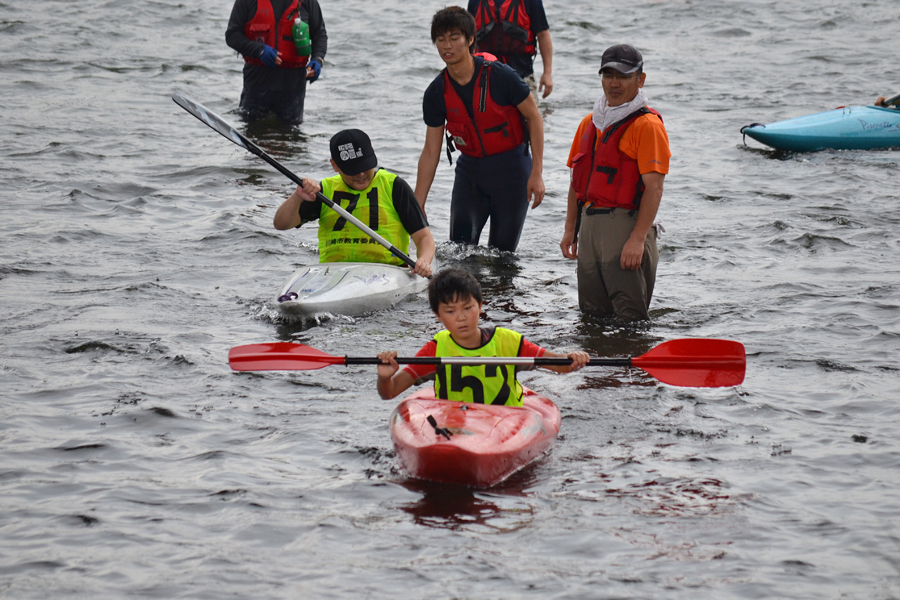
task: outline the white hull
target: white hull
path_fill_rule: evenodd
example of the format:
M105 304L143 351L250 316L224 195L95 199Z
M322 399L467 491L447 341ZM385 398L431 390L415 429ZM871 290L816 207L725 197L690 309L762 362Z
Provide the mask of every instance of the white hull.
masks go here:
M427 288L427 280L414 274L408 267L373 263L346 263L321 263L302 267L293 273L285 283L275 300L280 311L285 315L309 316L319 313L341 314L351 316L389 308L409 295Z

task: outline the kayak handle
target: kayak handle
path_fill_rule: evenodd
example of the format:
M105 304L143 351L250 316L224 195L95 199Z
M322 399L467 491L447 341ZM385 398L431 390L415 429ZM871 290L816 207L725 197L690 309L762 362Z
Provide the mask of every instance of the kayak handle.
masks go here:
M428 423L434 428L436 435L442 435L449 440L452 433L448 429L439 427L435 419L432 415L428 415L427 418Z

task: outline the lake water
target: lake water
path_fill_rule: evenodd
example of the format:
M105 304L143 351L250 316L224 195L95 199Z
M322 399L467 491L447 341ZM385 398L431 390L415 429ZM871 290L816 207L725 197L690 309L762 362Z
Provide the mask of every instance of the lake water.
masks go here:
M394 457L386 422L394 403L378 399L372 367L332 367L318 371L236 374L226 365L228 348L243 343L294 340L336 355L369 356L385 348L412 355L438 328L422 295L382 313L305 322L282 321L272 303L284 279L299 265L317 261L315 228L276 233L271 216L294 185L261 160L220 137L170 101L176 90L208 105L300 176L329 176L328 138L339 129L356 126L370 133L382 165L413 182L425 131L420 109L423 90L443 65L429 40L430 17L442 4L321 0L330 38L326 69L307 95L307 122L295 129L267 121L247 127L236 115L242 61L223 42L231 2L0 0L0 187L0 450L0 595L6 598L667 598L900 599L900 198L900 152L826 151L805 155L774 153L739 135L742 127L900 94L900 68L895 57L898 2L642 0L630 3L545 0L555 50L553 94L543 102L547 199L528 218L517 257L447 244L452 169L442 162L427 207L440 261L475 271L486 289L486 317L552 349L584 348L596 356L636 356L668 339L711 336L741 341L749 352L746 382L735 389L686 389L663 385L638 371L593 368L568 376L529 371L521 380L556 400L564 414L561 435L551 454L498 487L481 491L424 484L404 477ZM626 42L643 51L650 103L664 115L674 153L659 217L666 226L651 323L631 328L580 316L573 264L559 254L568 178L565 160L576 126L599 95L598 61L607 45Z

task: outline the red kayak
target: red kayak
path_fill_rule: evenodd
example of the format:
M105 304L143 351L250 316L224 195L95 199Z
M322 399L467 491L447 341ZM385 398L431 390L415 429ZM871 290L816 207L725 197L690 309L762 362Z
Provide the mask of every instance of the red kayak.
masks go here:
M412 477L443 483L451 483L483 488L495 485L538 458L551 448L558 434L561 420L560 411L551 400L528 389L524 389L523 408L465 403L435 399L433 388L429 387L418 391L401 402L392 413L390 419L391 434L395 449L404 468Z

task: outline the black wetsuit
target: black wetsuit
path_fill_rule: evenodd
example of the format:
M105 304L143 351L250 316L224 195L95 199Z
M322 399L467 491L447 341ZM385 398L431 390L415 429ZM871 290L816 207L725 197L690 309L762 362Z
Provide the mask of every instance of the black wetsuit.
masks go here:
M477 246L483 228L490 217L491 223L488 245L511 252L516 250L528 209L527 184L533 162L524 144L512 150L479 158L458 154L455 177L451 200L450 229L450 240ZM492 100L503 106L517 106L529 96L530 88L511 68L496 62L491 71L489 87ZM428 86L423 99L424 122L431 127L445 126L447 111L444 96L444 76L443 72ZM466 86L460 86L451 79L471 118L474 113L472 101L476 81L474 76ZM481 57L476 57L476 73L480 68Z

